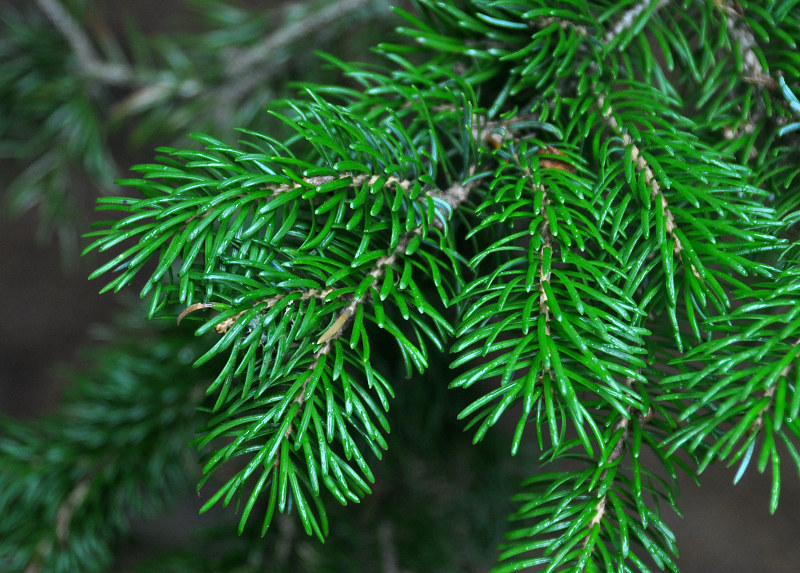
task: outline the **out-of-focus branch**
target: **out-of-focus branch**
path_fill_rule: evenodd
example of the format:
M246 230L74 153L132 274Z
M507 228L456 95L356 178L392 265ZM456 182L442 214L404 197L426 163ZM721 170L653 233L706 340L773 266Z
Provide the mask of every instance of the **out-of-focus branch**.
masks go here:
M224 115L230 113L229 104L239 102L244 94L251 92L258 86L264 84L282 68L286 65L289 59L288 48L304 39L313 38L324 31L329 31L338 22L352 22L348 15L378 3L382 0L335 0L319 10L313 0L301 6L293 6L292 10L302 10L305 16L283 25L257 45L245 51L236 51L227 54L227 61L224 67L226 80L217 88L219 99L224 104L217 108L218 122L224 123L230 120Z
M38 6L64 36L75 53L81 70L86 74L100 81L113 85L127 85L144 83L130 67L118 64L110 64L103 61L98 57L89 39L81 27L62 5L58 0L35 0Z
M652 5L652 0L642 0L624 13L607 31L603 39L605 44L609 44L624 31L630 29L636 21L636 18L640 15ZM655 9L658 10L664 7L672 1L670 0L659 0Z
M225 80L215 88L223 102L236 102L240 97L268 79L287 61L287 48L306 38L311 38L334 25L338 21L346 21L348 14L376 3L380 0L335 0L320 10L309 2L305 7L306 16L282 26L248 50L223 53ZM100 82L111 85L132 87L136 90L124 99L125 113L133 113L173 94L178 94L183 97L193 96L208 89L196 77L174 84L165 80L165 74L155 71L143 72L123 63L108 63L100 58L83 29L58 0L36 0L37 5L67 40L75 54L80 68L84 74Z
M80 27L58 0L35 0L37 4L68 41L78 58L82 68L88 68L96 64L99 60L89 40Z
M283 26L266 38L262 42L240 55L226 68L226 75L230 78L242 79L251 69L262 66L281 56L282 51L292 44L309 37L341 20L349 13L375 3L375 0L336 0L323 8L316 11L313 7L307 6L308 16Z

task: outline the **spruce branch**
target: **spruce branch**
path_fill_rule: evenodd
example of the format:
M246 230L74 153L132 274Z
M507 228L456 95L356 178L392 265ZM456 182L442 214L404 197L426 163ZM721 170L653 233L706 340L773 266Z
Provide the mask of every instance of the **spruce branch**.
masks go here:
M727 17L727 30L733 43L740 52L742 64L741 72L743 81L750 83L773 92L777 92L779 82L765 72L756 51L763 53L757 42L752 30L742 18L743 12L741 7L734 2L720 0L716 5ZM727 126L723 131L723 136L728 139L732 139L742 134L751 134L755 131L758 124L768 113L763 101L758 100L752 108L745 121L740 125L736 131ZM775 119L782 125L786 123L779 117ZM753 149L751 153L751 159L758 153Z
M779 120L788 116L800 69L785 53L800 20L786 5L758 8L713 2L671 12L666 1L551 6L544 2L424 2L400 29L412 42L380 45L383 65L352 64L326 58L353 81L348 87L303 84L301 94L269 109L290 133L283 139L250 129L236 145L198 134L202 149L162 148L155 163L137 166L130 196L100 200L113 217L96 225L88 250L114 253L91 277L108 276L104 290L118 290L138 280L151 314L192 322L200 335L217 330L193 356L196 365L218 362L204 383L203 419L195 445L202 451L204 511L217 504L237 506L241 534L258 514L262 535L278 515L295 511L307 535L323 539L328 535L328 500L345 505L362 501L374 486L373 464L388 447L389 405L444 360L453 371L448 386L473 392L457 415L478 443L507 417L514 416L511 454L534 442L544 465L522 483L496 571L509 572L540 566L547 571L649 570L644 560L677 572L677 543L661 512L663 505L678 510L678 472L694 478L712 462L738 464L737 481L750 465L772 472L770 509L777 508L783 447L798 468L800 321L796 248L789 236L797 219L796 171L753 96ZM773 90L747 80L770 68L787 102L772 106ZM243 59L242 69L276 51L269 39ZM386 566L398 569L389 533L382 536ZM744 126L756 122L731 139L718 138L725 126ZM403 365L410 383L396 383ZM764 30L777 41L760 42Z
M196 459L186 447L192 438L197 406L202 396L195 386L204 369L195 370L175 358L201 346L180 336L166 324L143 326L139 320L130 316L101 332L108 346L93 355L88 371L72 374L76 383L59 412L28 427L6 418L1 420L0 459L0 508L5 516L0 526L0 566L7 571L105 571L112 565L112 545L130 529L130 521L160 511L188 486Z
M256 85L262 83L280 67L285 65L285 58L278 57L293 44L341 21L342 16L370 6L376 0L337 0L324 6L322 10L312 9L311 3L295 10L309 13L306 17L293 21L268 36L256 45L243 50L229 50L223 54L226 62L223 66L227 80L220 90L223 95L220 99L233 98L237 101L245 94L253 90ZM168 90L170 86L159 79L163 74L156 72L142 72L127 64L106 62L100 57L82 26L75 20L58 0L36 0L37 4L68 41L76 56L81 70L91 78L110 85L137 88L121 105L130 111L148 107L174 93L184 97L194 96L210 88L196 79L190 79Z
M113 85L128 85L136 82L135 77L131 69L126 66L111 64L102 61L96 52L90 40L78 23L64 7L59 0L36 0L37 4L58 30L64 35L75 54L82 72L92 77Z
M670 209L662 186L657 179L653 170L633 140L629 132L621 127L613 115L613 107L605 105L605 98L604 94L598 94L598 106L602 111L603 116L610 127L621 139L623 146L630 149L630 161L635 165L635 169L643 175L644 183L650 194L650 198L656 205L656 209L660 210L655 216L662 218L664 228L673 244L672 253L676 256L685 264L684 258L681 254L683 247L679 237L675 234L676 225L674 216ZM689 266L697 279L702 281L703 279L694 264L690 262Z
M602 43L606 49L614 44L623 33L635 27L641 29L646 23L648 18L652 16L654 13L670 4L673 0L659 0L655 2L652 0L640 0L640 1L620 15L614 23L608 29L602 39Z
M773 91L777 90L778 82L765 72L756 52L757 44L755 37L752 31L741 18L743 14L742 8L735 3L724 0L719 0L716 4L720 11L727 15L727 29L734 43L740 51L742 59L742 66L743 80L766 88ZM757 122L760 118L754 117L753 122ZM752 123L749 128L754 129Z
M47 562L51 560L54 549L59 546L63 546L68 542L70 534L70 525L75 514L79 510L89 494L93 482L98 476L90 474L79 481L63 502L57 509L52 535L42 537L36 547L35 553L25 568L25 573L39 573Z
M620 417L613 427L613 435L618 437L609 456L604 462L604 466L615 466L623 457L626 451L625 444L630 432L631 419L636 414L630 409L628 415ZM608 495L601 492L598 496L599 500L595 508L596 512L589 523L589 530L584 541L584 547L588 544L591 535L591 531L595 526L599 526L605 515L605 511ZM607 467L605 467L600 474L599 483L604 483L609 471ZM632 387L634 380L629 378L626 382ZM644 416L640 416L640 421L644 420Z
M264 81L272 71L273 66L285 59L284 54L288 47L302 39L311 37L329 28L340 24L344 15L353 13L376 4L376 0L336 0L315 10L310 2L300 10L308 13L307 17L291 22L257 44L241 53L235 53L229 56L230 64L225 67L227 76L231 79L231 89L246 91L251 89L255 85Z
M255 484L242 513L239 529L243 528L263 488L270 489L263 527L268 528L275 512L287 512L293 503L301 508L305 530L322 538L327 532L326 514L318 499L321 485L343 504L367 494L372 474L351 431L368 438L366 446L379 457L385 441L388 384L369 364L369 333L363 329L367 318L396 337L409 366L421 371L428 364L422 334L440 347L448 325L416 285L410 260L438 244L430 236L443 235L451 209L445 197L455 202L465 199L464 185L456 184L434 197L423 191L419 181L401 175L402 171L375 174L355 156L346 155L338 138L370 139L384 136L339 109L317 100L309 109L333 119L341 130L334 139L316 140L321 155L330 159L324 169L297 158L284 146L271 146L282 155L246 155L207 137L208 150L197 152L170 151L185 162L175 162L173 171L143 169L153 177L186 179L185 194L159 195L160 184L138 181L136 185L156 191L149 199L107 199L109 206L130 212L117 228L151 229L146 236L170 244L144 291L155 290L154 309L165 307L175 292L168 269L180 257L189 277L204 238L197 229L215 229L233 215L253 231L244 234L262 248L261 263L238 255L241 238L232 233L217 255L205 254L204 268L220 266L220 282L200 276L208 302L192 303L193 288L178 296L180 302L189 303L178 318L205 307L224 311L199 329L215 327L221 339L196 362L201 363L218 354L227 354L226 364L207 391L216 395L212 420L197 445L210 449L203 482L242 450L253 453L249 462L210 497L203 510L239 497L247 481ZM147 240L98 271L97 276L114 268L127 269L108 286L120 287L142 269L139 248L148 249ZM418 339L413 343L384 311L382 301L390 296ZM283 277L278 284L262 285L254 280L236 281L229 268L252 267L259 277ZM203 172L207 168L227 170L237 183L221 185ZM327 129L325 123L285 119L299 131ZM163 202L170 202L177 216L163 224L155 214ZM90 249L116 245L115 233L101 232ZM391 221L381 221L374 202L395 205ZM305 227L310 233L316 228L325 230L310 240L299 230ZM350 371L358 366L365 370L363 382ZM405 142L385 139L377 143L402 147ZM340 339L346 328L351 333L349 346ZM324 316L333 321L320 328ZM361 237L352 231L364 225ZM341 379L341 391L332 385ZM231 433L241 425L243 434Z

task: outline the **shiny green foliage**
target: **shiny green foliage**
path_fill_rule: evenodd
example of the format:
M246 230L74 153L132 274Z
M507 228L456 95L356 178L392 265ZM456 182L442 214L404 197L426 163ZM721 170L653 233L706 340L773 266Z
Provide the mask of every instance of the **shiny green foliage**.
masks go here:
M770 508L773 513L777 508L780 489L780 456L783 448L797 464L800 459L797 448L800 437L800 390L796 368L800 351L800 307L797 303L800 284L797 267L789 267L771 284L756 283L735 292L744 303L724 316L709 317L705 325L716 335L671 362L684 372L663 380L672 400L679 400L689 405L680 415L687 422L669 437L670 450L682 449L699 454L701 469L716 460L726 460L730 465L740 463L735 481L739 480L757 452L757 469L762 473L769 465L772 475ZM705 366L701 369L692 367L700 356ZM761 343L754 346L749 342L757 335Z
M101 201L101 208L122 211L122 217L102 224L90 249L108 250L129 239L137 239L94 274L116 273L105 289L119 289L148 268L143 294L151 299L151 315L200 302L221 312L198 331L216 326L222 336L197 362L222 354L227 362L207 390L216 400L199 445L209 449L204 480L238 455L248 461L211 496L207 505L242 497L242 528L260 498L266 499L265 529L276 510L284 513L294 504L308 533L323 537L327 528L320 492L324 488L343 504L367 494L372 475L363 448L380 458L392 386L371 363L370 334L377 327L393 334L411 375L428 367L427 339L442 351L452 337L452 388L479 388L479 395L460 414L479 442L512 406L518 413L512 453L533 433L545 461L568 459L580 469L535 475L526 482L498 571L514 571L538 564L549 570L647 570L646 560L675 571L675 540L662 519L659 503L677 507L676 470L695 471L679 454L696 456L699 471L716 459L740 460L743 472L758 441L760 470L779 467L779 441L797 462L796 305L791 304L794 269L785 216L797 210L755 183L762 172L749 150L726 143L756 109L740 103L737 121L720 102L718 77L740 77L723 92L734 102L757 89L745 74L768 74L747 34L727 26L724 10L701 7L676 18L655 4L594 6L577 2L562 10L499 1L462 6L422 2L420 15L402 14L420 48L380 45L392 68L348 64L329 58L361 87L306 86L308 99L290 101L278 116L295 134L283 143L254 132L236 149L204 135L205 151L167 150L160 163L137 167L144 179L122 181L142 195ZM764 115L788 113L762 89ZM753 13L778 27L780 8ZM775 122L764 146L788 133ZM639 457L644 445L660 463L653 467ZM458 311L454 322L439 312L448 305ZM412 58L427 50L427 63L411 64ZM781 485L774 476L773 509ZM795 67L780 70L797 81ZM699 40L700 54L686 51Z
M141 177L119 181L134 193L99 200L99 210L114 216L96 224L88 251L108 252L108 260L91 276L105 279L104 291L139 284L151 315L184 318L212 341L194 359L198 366L215 359L219 367L205 382L204 420L195 443L203 454L204 510L218 503L238 506L240 532L256 520L263 535L278 513L296 513L306 533L324 540L329 531L326 504L360 502L371 490L374 462L387 447L388 412L400 384L386 364L397 355L413 385L432 366L450 365L449 377L435 381L471 398L457 416L478 443L496 426L511 424L510 453L533 444L544 467L522 483L496 570L589 571L677 571L677 545L663 512L679 510L678 473L699 481L707 465L721 461L772 473L771 510L779 504L781 461L800 467L800 321L798 259L797 109L800 8L797 2L513 2L509 1L421 2L413 11L399 10L407 43L376 46L385 64L354 64L326 57L347 79L346 86L303 83L298 97L273 104L268 111L290 131L283 139L248 129L237 146L200 134L201 150L162 148L155 163L134 167Z
M314 97L307 104L293 103L294 116L279 116L297 133L288 146L262 136L247 143L247 150L237 150L207 136L199 136L207 146L204 151L161 150L172 155L159 164L137 166L145 179L121 182L138 188L142 197L100 199L101 207L124 213L120 219L103 223L89 249L107 250L132 237L139 240L93 274L117 273L105 289L120 289L155 260L141 293L151 299L151 314L161 313L177 301L189 309L199 300L221 312L198 330L203 333L215 326L221 337L196 361L196 365L222 354L226 363L206 391L215 397L208 424L197 441L198 447L211 450L205 462L204 481L235 458L246 455L248 462L212 494L205 508L245 495L240 531L262 495L268 499L264 522L265 532L275 512L296 507L308 532L324 538L328 527L319 496L322 488L343 504L360 501L373 478L364 450L380 458L388 428L385 415L394 390L372 363L371 327L383 329L395 337L410 374L428 366L428 343L442 351L452 328L440 312L454 291L454 259L445 233L451 208L446 201L423 191L422 183L433 181L433 174L424 172L416 150L430 142L413 138L392 114L372 126L347 109ZM423 286L430 272L438 277L432 282L438 303ZM321 159L316 165L298 154L303 151Z

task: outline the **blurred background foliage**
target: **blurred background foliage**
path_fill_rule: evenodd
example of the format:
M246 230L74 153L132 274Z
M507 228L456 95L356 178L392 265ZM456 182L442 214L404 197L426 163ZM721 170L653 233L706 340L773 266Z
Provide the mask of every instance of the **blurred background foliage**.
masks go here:
M9 3L0 13L0 160L2 164L2 213L9 218L35 209L42 239L55 234L68 262L74 261L80 233L86 229L87 215L98 193L114 193L113 181L131 163L148 157L153 147L162 145L193 146L188 134L194 132L214 133L222 141L235 142L237 127L275 132L281 127L262 111L267 102L291 94L293 82L305 80L331 81L339 75L322 63L315 50L330 51L345 59L368 58L368 47L392 34L390 5L386 0L359 0L231 3L217 0L113 1L109 2L38 0Z

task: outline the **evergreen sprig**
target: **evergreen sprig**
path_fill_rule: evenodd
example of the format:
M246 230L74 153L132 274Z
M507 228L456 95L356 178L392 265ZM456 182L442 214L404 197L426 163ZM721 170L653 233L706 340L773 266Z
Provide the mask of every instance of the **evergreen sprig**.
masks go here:
M678 511L677 472L694 477L716 460L739 464L738 480L754 458L759 472L772 467L771 510L776 510L780 491L779 466L786 453L799 471L800 343L797 258L796 99L800 76L796 53L800 19L797 2L562 2L421 2L399 30L415 42L377 46L385 65L350 64L328 57L357 87L305 84L299 97L273 105L272 112L291 132L284 140L248 130L238 147L201 134L202 150L163 148L156 163L136 167L142 178L121 180L136 195L101 199L99 207L119 216L98 223L87 251L120 251L91 276L113 275L103 290L118 290L138 280L152 316L185 318L218 337L194 363L220 359L219 372L205 383L205 422L195 443L204 453L202 484L215 484L204 508L235 502L241 511L240 532L257 511L265 533L276 513L296 511L306 532L323 540L327 533L326 498L357 503L370 491L372 455L380 459L389 429L386 414L397 385L381 367L373 341L381 330L392 337L412 379L429 367L436 351L450 354L453 388L471 388L476 398L460 413L477 442L512 409L517 417L511 453L533 436L550 471L534 474L523 484L496 570L591 571L678 570L676 540L662 517L666 506ZM206 308L218 313L197 321Z
M217 354L227 354L227 362L207 391L217 395L213 416L198 443L201 448L225 441L206 461L205 477L233 458L253 451L252 459L210 498L206 508L222 499L227 505L251 478L257 481L244 507L240 530L265 487L269 489L265 531L276 507L285 512L291 497L307 528L322 538L327 530L324 511L318 500L321 483L339 502L356 501L368 491L372 475L357 439L360 435L377 457L386 446L383 432L389 431L384 415L392 389L383 376L370 365L370 323L396 336L409 368L423 369L427 362L426 338L442 351L450 326L417 282L421 273L436 269L439 293L452 292L452 263L433 256L450 250L443 233L451 207L444 199L423 192L420 182L427 174L416 173L409 152L417 146L391 117L378 130L345 110L317 99L303 109L296 105L297 118L284 118L325 162L317 166L296 156L288 147L267 139L243 153L205 136L206 151L171 151L176 160L139 168L149 179L134 181L145 197L101 199L103 205L129 214L102 231L89 249L106 249L134 236L145 237L95 272L98 276L112 269L126 269L105 287L119 289L137 274L157 250L159 262L143 287L143 295L153 290L151 311L154 315L171 302L182 301L189 311L206 306L223 311L199 331L215 328L221 339L195 362L201 364ZM403 319L410 322L413 333L408 337L384 308L384 300L398 308ZM165 180L177 185L175 193L163 194ZM380 217L382 205L391 206L391 218ZM193 302L201 292L205 302ZM179 258L183 267L172 268Z

